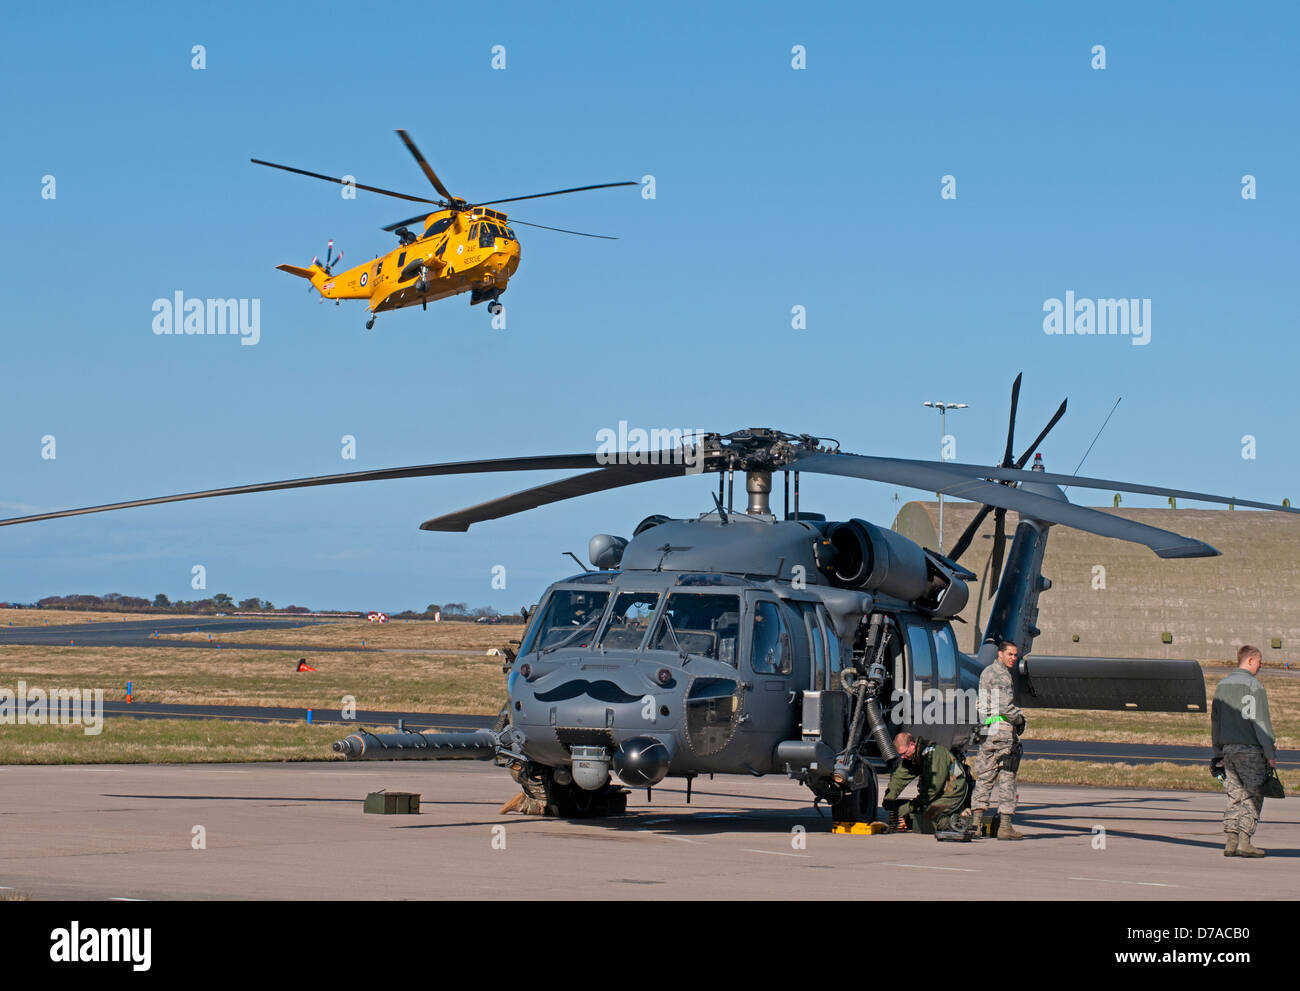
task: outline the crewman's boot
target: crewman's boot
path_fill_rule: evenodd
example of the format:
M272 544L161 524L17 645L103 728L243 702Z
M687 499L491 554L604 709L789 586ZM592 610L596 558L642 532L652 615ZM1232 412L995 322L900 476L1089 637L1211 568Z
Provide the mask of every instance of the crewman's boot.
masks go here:
M1016 831L1012 823L1012 814L1001 814L997 835L997 839L1002 840L1020 840L1024 838L1024 834Z
M1224 852L1224 856L1229 857L1236 856L1238 847L1239 837L1237 831L1227 832Z
M985 810L983 809L972 810L972 826L975 838L980 838L983 836L982 827Z
M1252 845L1250 835L1244 831L1240 831L1237 847L1236 856L1240 857L1257 858L1261 858L1266 856L1267 852Z

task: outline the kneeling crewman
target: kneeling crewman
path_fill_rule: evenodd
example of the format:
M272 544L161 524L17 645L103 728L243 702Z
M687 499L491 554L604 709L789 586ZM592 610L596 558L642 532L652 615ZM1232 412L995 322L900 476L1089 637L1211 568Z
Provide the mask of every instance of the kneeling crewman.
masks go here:
M891 776L883 804L884 808L909 828L927 832L923 825L931 824L938 840L969 840L973 834L969 817L961 814L967 808L970 789L965 765L941 744L902 731L894 738L894 746L901 760ZM900 803L898 797L911 782L919 778L916 798Z

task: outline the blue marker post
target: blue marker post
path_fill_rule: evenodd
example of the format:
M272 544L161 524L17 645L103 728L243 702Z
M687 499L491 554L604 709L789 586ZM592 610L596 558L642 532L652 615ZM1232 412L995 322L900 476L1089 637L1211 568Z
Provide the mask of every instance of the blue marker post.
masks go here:
M310 725L312 724L312 710L309 708L307 711L307 724Z
M129 705L132 701L132 682L128 681L127 684L127 690L126 701Z

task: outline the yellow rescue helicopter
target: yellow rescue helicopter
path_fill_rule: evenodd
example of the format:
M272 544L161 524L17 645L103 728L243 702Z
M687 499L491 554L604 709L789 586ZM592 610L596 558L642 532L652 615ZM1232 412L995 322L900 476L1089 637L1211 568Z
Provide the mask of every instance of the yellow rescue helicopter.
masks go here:
M502 310L499 298L519 266L520 248L512 224L612 240L617 238L513 220L490 205L618 186L638 185L633 181L599 184L474 203L452 196L404 129L396 131L442 199L435 200L358 183L348 177L338 178L252 158L256 164L405 200L432 205L436 208L382 228L398 236L399 246L375 260L334 274L332 270L344 256L341 250L336 258L331 239L324 264L316 257L307 269L282 263L278 269L306 279L325 299L367 299L370 315L365 329L373 328L376 313L441 299L469 291L471 306L486 302L494 316ZM408 227L422 222L421 233L413 233Z

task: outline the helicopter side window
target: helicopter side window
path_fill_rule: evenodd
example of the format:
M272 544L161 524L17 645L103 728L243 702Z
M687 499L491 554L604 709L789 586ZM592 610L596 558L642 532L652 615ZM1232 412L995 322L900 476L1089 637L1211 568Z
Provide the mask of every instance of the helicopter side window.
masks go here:
M604 649L636 649L640 646L659 597L657 592L625 592L618 595L610 617L597 645Z
M648 649L674 651L679 648L689 654L722 661L735 666L740 610L738 596L678 592L670 595Z
M819 622L816 603L798 603L804 622L806 636L811 643L812 665L812 690L819 691L826 689L826 655L825 644ZM831 689L839 686L831 684Z
M492 247L497 236L497 229L495 225L490 223L484 222L481 226L480 230L479 241L480 247Z
M926 701L928 689L936 688L936 669L933 644L926 624L907 624L906 635L912 668L913 682L910 690L913 704Z
M453 224L453 219L449 217L437 220L426 229L423 236L427 238L440 234L447 230Z
M504 228L505 234L508 239L513 241L517 240L516 236L512 228Z
M476 223L471 226L469 234L469 239L472 240L478 237L479 225L480 224Z
M531 627L525 642L521 645L520 655L554 646L574 636L571 646L583 647L588 644L610 595L608 590L561 590L553 592L542 617ZM588 630L587 634L574 637L584 626Z
M828 664L828 676L832 689L839 684L839 674L842 668L841 646L838 639L833 630L829 615L824 605L818 604L816 610L826 645Z
M939 681L946 687L955 687L957 679L957 663L956 659L957 647L955 639L949 626L943 624L934 626L932 630Z
M753 637L751 644L751 665L756 674L789 674L792 670L792 651L789 635L778 603L771 601L759 601L755 606Z

